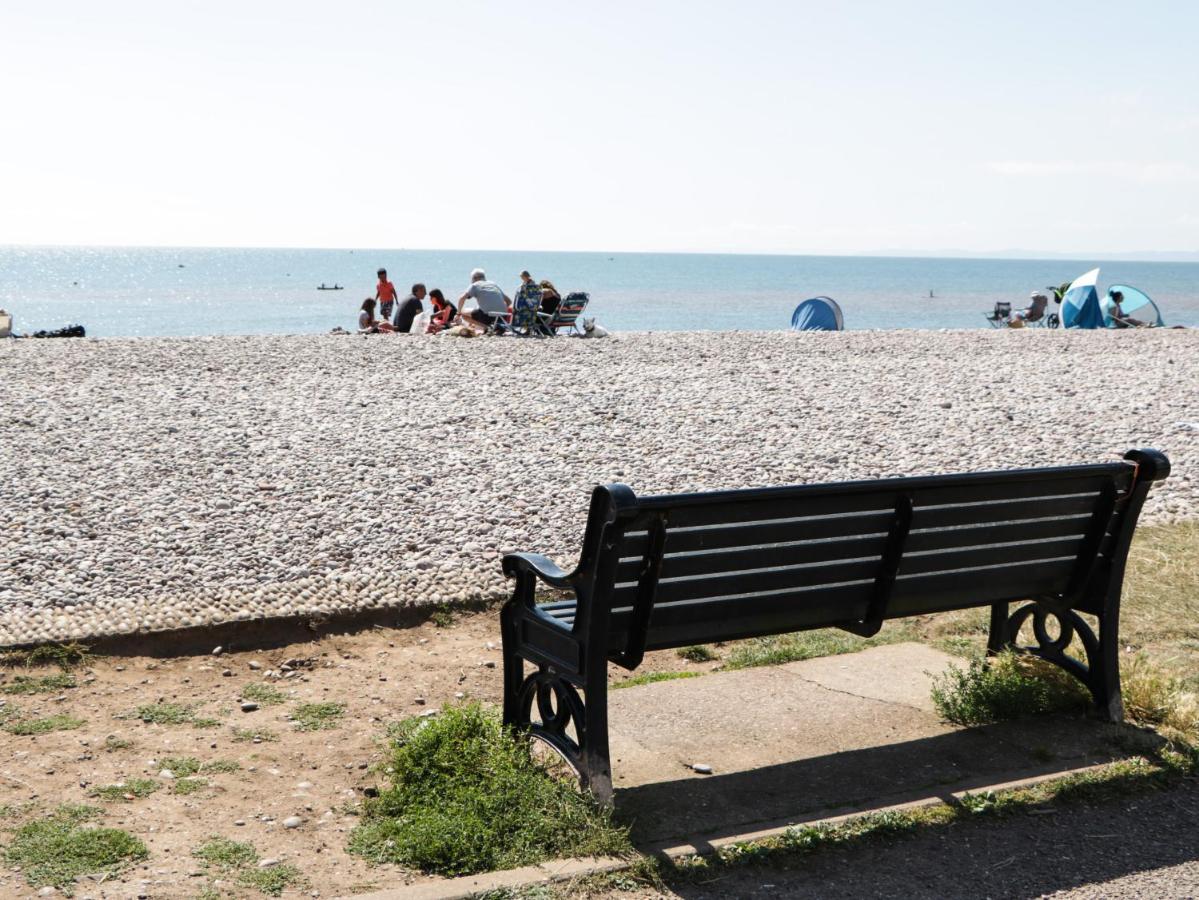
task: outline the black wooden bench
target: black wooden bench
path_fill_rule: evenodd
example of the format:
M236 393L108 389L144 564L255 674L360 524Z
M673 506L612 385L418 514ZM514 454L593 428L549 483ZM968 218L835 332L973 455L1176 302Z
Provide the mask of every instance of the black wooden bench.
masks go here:
M1126 558L1138 515L1152 483L1169 475L1169 461L1160 451L1130 450L1122 461L1104 464L641 497L622 483L594 489L579 564L568 574L543 555L505 555L503 572L516 580L514 596L503 606L504 723L530 731L562 753L599 801L612 801L607 725L607 662L632 670L640 664L645 651L827 627L873 636L887 619L990 605L990 653L1009 647L1040 656L1067 669L1087 686L1100 713L1116 722L1123 718L1119 676L1118 612ZM537 581L573 594L573 600L536 604ZM1021 628L1030 618L1036 645L1016 646ZM1086 663L1064 652L1076 635L1080 640ZM1097 630L1080 616L1095 616ZM537 667L526 677L525 660ZM1009 615L1011 602L1024 604Z

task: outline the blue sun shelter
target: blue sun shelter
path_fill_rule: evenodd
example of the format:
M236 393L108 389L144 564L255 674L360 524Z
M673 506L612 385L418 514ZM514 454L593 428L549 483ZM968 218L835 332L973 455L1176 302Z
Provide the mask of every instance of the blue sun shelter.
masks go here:
M797 331L844 331L843 312L834 300L825 296L818 296L804 301L798 305L793 314L791 322L791 329Z
M1100 270L1096 268L1074 279L1063 297L1061 308L1062 323L1065 328L1096 329L1104 327L1104 316L1100 304L1096 285Z
M1110 328L1120 327L1110 316L1113 306L1112 295L1118 292L1122 294L1121 309L1126 317L1135 319L1147 325L1165 326L1158 308L1152 299L1142 291L1129 285L1116 284L1111 286L1100 304L1104 317L1104 324Z

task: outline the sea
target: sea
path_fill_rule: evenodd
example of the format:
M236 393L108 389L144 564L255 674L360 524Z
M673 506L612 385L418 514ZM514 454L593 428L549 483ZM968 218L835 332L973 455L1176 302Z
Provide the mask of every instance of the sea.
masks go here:
M401 294L418 281L454 300L467 288L470 270L480 266L512 296L525 268L538 280L549 278L561 292L584 291L592 297L587 313L611 331L786 330L796 304L817 294L833 297L842 306L846 329L899 329L988 328L985 316L999 300L1023 307L1031 290L1069 281L1098 264L1101 292L1114 282L1136 286L1156 301L1168 325L1199 326L1199 263L1075 260L432 250L41 247L0 247L0 308L13 314L15 331L26 333L78 323L94 337L173 336L321 333L338 326L353 330L362 300L375 294L376 270L384 266ZM344 290L317 290L320 284L342 286Z

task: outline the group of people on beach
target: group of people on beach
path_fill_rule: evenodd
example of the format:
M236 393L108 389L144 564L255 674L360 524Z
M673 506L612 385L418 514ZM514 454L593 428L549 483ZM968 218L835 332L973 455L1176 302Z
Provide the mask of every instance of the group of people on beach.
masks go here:
M412 333L414 327L427 333L436 333L457 324L480 334L511 316L513 303L499 285L488 279L484 270L478 267L471 272L469 285L455 303L448 300L439 288L428 289L420 282L413 284L409 293L401 299L386 270L381 268L377 271L378 281L375 297L363 299L358 318L358 332L362 334L379 333ZM561 301L561 295L550 281L543 280L538 283L541 298L539 312L553 314ZM536 284L529 272L521 271L520 278L523 286ZM432 308L426 317L426 299Z

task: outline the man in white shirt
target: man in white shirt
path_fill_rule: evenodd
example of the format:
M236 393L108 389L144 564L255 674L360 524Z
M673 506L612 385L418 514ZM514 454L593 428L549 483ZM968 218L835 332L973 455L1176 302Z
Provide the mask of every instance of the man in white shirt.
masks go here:
M511 302L498 285L488 280L484 270L476 268L471 272L471 285L459 298L458 308L462 310L460 321L476 330L481 330L491 326L496 319L505 318L509 313Z

